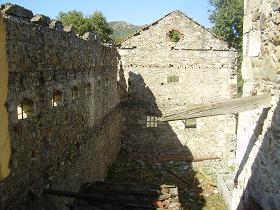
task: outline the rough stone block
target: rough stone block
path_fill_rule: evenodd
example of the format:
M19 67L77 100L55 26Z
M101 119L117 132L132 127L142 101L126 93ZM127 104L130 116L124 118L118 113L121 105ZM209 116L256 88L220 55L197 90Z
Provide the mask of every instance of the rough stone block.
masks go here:
M98 35L96 34L98 33L92 32L85 32L83 36L82 37L83 39L91 41L96 41L97 43L101 43L101 41Z
M75 32L74 28L71 26L66 26L62 29L66 32L72 34L76 33Z
M50 24L51 19L49 17L39 14L35 15L31 20L31 22L35 23L40 25L47 26Z
M280 2L277 0L273 0L271 3L271 7L273 11L279 11L280 9Z
M255 57L259 56L259 55L261 48L261 43L260 34L257 32L254 31L250 33L249 38L248 55L250 57Z
M52 21L49 26L51 26L49 27L57 30L61 30L62 32L63 28L63 25L61 21L60 21L54 20L56 21Z
M32 11L26 9L20 6L15 4L8 3L1 6L1 8L2 12L8 15L16 16L19 17L31 19L33 16L33 15Z

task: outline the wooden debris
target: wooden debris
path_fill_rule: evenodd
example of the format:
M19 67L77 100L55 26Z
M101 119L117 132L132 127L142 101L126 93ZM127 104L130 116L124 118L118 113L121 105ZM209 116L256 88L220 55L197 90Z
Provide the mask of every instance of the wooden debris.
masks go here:
M82 184L79 192L75 192L54 190L44 190L44 193L52 195L75 198L77 200L72 204L66 204L71 209L78 209L89 210L93 209L108 210L120 210L135 209L139 210L150 209L168 209L171 207L176 210L182 209L179 202L178 191L176 186L167 185L163 185L158 189L151 188L150 186L138 188L132 187L128 187L127 185L123 185L111 184L103 182L95 182L93 183L88 183Z
M199 162L207 160L219 160L222 158L214 156L202 157L193 157L192 155L180 154L163 154L165 155L160 154L156 154L152 156L153 155L143 153L139 153L135 158L139 160L147 161L155 163L159 163L171 161L180 161L195 162Z

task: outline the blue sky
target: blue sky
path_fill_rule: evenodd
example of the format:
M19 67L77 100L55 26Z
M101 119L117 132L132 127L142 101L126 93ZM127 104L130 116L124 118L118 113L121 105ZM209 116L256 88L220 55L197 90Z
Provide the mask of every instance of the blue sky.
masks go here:
M90 14L94 11L99 10L105 15L108 21L118 21L122 20L137 25L148 24L158 19L171 11L178 9L186 13L190 17L207 27L212 26L208 19L208 10L210 7L207 0L9 0L0 0L0 4L9 2L18 4L33 11L34 14L43 14L53 18L61 11L67 12L67 11L76 9L86 14Z

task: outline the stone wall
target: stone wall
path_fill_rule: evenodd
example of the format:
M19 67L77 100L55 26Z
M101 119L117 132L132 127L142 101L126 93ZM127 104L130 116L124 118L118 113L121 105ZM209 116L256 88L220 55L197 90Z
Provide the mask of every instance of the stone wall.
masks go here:
M275 95L270 109L263 109L246 112L240 114L237 138L237 162L235 180L235 187L233 195L232 209L270 209L280 209L280 177L279 172L280 164L280 160L279 111L279 93L280 45L280 2L277 0L245 0L245 6L244 29L243 54L244 52L242 71L242 76L244 80L244 96L255 95L261 95L265 93L270 93Z
M8 92L5 106L8 112L8 120L11 143L10 175L0 182L0 209L6 209L7 205L13 203L34 188L48 187L53 189L78 190L81 183L96 180L102 180L106 174L108 167L116 157L120 147L120 139L121 121L117 80L118 53L115 47L105 46L101 43L96 35L92 33L86 33L82 38L77 36L69 29L63 27L60 22L51 22L49 18L41 15L33 16L32 12L17 6L5 5L1 7L6 37L6 48L8 68L2 75L8 74ZM1 91L5 89L1 81ZM57 209L64 209L60 205ZM1 102L1 111L4 104Z
M125 112L125 127L122 137L123 145L130 151L135 151L139 153L149 153L156 154L164 152L168 154L175 154L182 153L197 157L218 156L230 160L234 159L235 141L235 119L233 115L204 118L197 119L195 128L187 128L184 121L178 121L159 124L157 128L147 128L147 116L153 115L160 117L167 112L183 106L187 107L192 105L228 99L236 96L235 52L227 47L226 43L179 11L174 11L143 29L119 45L123 73L126 79L127 99L124 104ZM170 31L175 31L180 34L179 42L174 42L169 38Z

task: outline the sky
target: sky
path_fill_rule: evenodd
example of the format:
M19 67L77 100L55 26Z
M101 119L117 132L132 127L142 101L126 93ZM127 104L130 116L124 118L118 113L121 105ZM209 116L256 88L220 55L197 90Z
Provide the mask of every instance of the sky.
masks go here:
M0 0L0 4L10 2L24 7L33 11L33 14L43 14L52 18L55 18L60 11L66 12L72 10L77 10L81 11L85 14L90 14L97 10L102 12L104 14L108 21L125 21L135 25L142 25L151 23L168 13L174 10L180 10L198 22L206 27L211 27L211 23L208 19L209 14L208 11L210 7L207 0Z

